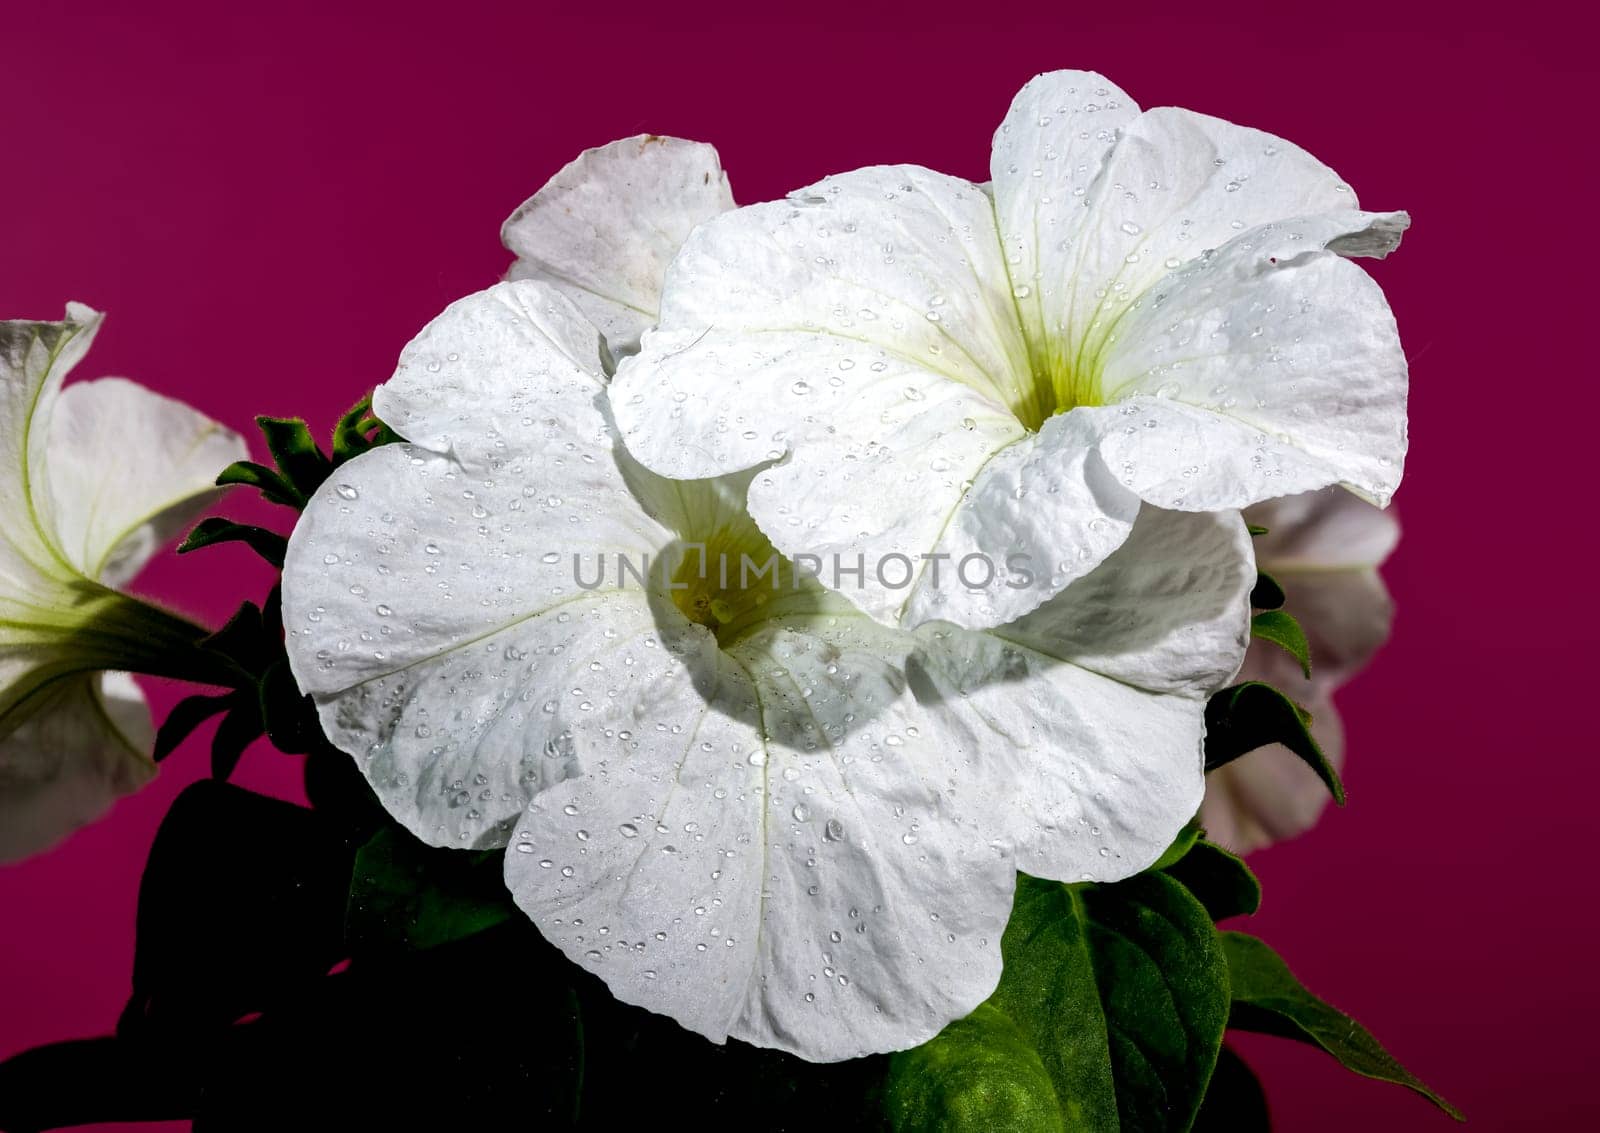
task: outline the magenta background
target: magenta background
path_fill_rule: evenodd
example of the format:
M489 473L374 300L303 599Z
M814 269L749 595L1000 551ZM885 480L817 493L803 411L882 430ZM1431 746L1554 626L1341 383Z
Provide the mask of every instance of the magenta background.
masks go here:
M1591 946L1595 735L1587 726L1594 637L1592 491L1595 464L1593 34L1525 2L1489 20L1290 5L1218 14L1216 5L1044 4L909 4L899 19L855 4L758 22L701 5L380 4L360 13L294 3L223 5L18 4L4 19L1 313L52 319L74 298L111 313L83 373L131 375L244 429L255 412L307 415L319 428L390 370L401 345L448 301L492 282L507 260L496 239L501 218L581 148L647 129L716 142L742 202L772 197L830 171L908 160L983 179L990 135L1014 90L1035 72L1065 66L1100 68L1146 106L1177 103L1285 134L1334 165L1373 208L1408 207L1417 221L1400 255L1379 267L1413 362L1412 453L1399 501L1406 536L1387 573L1399 606L1395 640L1347 695L1350 805L1301 841L1258 856L1267 902L1254 924L1314 988L1353 1013L1484 1129L1594 1126ZM174 755L157 784L51 854L0 872L0 1052L110 1029L128 988L136 884L155 827L176 791L205 771L202 743ZM1405 1092L1348 1077L1311 1050L1260 1039L1246 1044L1284 1130L1403 1129L1446 1125ZM267 582L246 551L225 549L151 568L144 588L214 623ZM245 757L240 782L295 797L300 761L258 748ZM178 690L153 690L163 710Z

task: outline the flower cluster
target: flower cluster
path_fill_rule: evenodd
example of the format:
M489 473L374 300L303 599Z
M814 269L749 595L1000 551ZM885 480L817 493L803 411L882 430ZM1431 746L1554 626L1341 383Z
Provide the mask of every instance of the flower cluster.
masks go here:
M1331 487L1319 507L1386 505L1405 456L1406 363L1382 292L1349 257L1387 254L1408 222L1403 213L1366 213L1333 171L1285 140L1179 109L1145 111L1096 74L1057 71L1025 86L995 134L990 183L976 184L913 166L861 168L764 204L736 208L715 151L673 138L636 137L584 153L506 221L502 239L517 257L506 281L453 304L419 333L372 407L401 438L344 463L310 501L288 544L282 595L289 661L331 741L352 755L388 812L428 844L506 849L505 882L542 934L626 999L719 1042L731 1036L821 1062L922 1044L994 991L1018 870L1044 879L1113 881L1149 868L1201 805L1206 702L1244 663L1258 565L1241 508Z

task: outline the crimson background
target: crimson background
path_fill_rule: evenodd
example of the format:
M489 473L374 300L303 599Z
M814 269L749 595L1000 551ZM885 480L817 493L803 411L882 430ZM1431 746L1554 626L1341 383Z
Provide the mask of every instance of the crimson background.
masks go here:
M112 315L83 373L131 375L245 430L253 413L304 414L319 428L389 371L402 344L448 301L491 283L508 259L495 240L500 219L581 148L645 130L715 141L742 202L772 197L833 170L906 160L983 180L990 136L1014 91L1034 72L1068 66L1102 69L1144 105L1182 104L1286 135L1330 162L1374 208L1408 207L1417 221L1400 255L1374 269L1391 297L1413 365L1412 454L1399 502L1406 535L1386 574L1400 606L1394 642L1343 698L1351 736L1350 803L1310 836L1256 858L1268 899L1255 924L1312 986L1359 1018L1484 1129L1596 1127L1590 1034L1598 997L1587 966L1594 886L1576 873L1591 854L1595 735L1587 728L1595 539L1574 486L1593 477L1597 399L1589 351L1593 314L1593 31L1530 2L1495 15L1297 6L1010 4L820 5L776 16L713 5L386 3L363 8L276 3L5 4L0 309L6 317L58 317L66 299L88 300ZM178 789L205 771L203 739L177 752L156 784L53 852L0 873L0 1057L37 1043L109 1030L128 988L137 880L156 825ZM1284 1130L1443 1128L1444 1122L1406 1092L1348 1077L1310 1049L1266 1039L1246 1042ZM214 624L268 581L246 551L227 548L151 567L144 589ZM297 798L298 761L259 747L246 756L240 782ZM151 689L161 711L180 690ZM229 510L271 515L238 499Z

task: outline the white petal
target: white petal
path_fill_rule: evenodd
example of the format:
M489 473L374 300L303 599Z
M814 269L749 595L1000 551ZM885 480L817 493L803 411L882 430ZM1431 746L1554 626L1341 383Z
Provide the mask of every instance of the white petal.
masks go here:
M511 215L502 227L502 241L517 257L508 278L546 281L571 299L602 331L614 356L636 350L641 333L656 322L662 282L669 262L696 225L734 206L728 181L713 146L675 138L639 135L583 152Z
M988 997L999 975L998 941L1008 913L1015 866L973 823L982 795L946 797L950 763L934 736L916 740L921 713L892 654L883 656L882 641L909 641L857 617L827 638L777 627L759 632L722 655L686 642L628 678L650 694L642 704L620 697L609 713L568 717L578 758L597 770L536 797L507 857L507 877L520 904L568 955L603 977L619 997L673 1017L717 1042L731 1036L824 1062L919 1044Z
M0 323L0 514L5 517L7 536L0 544L0 597L26 593L40 574L75 574L57 543L47 460L50 424L65 376L90 348L102 315L85 306L69 303L64 322L11 321Z
M991 160L994 200L1018 311L1033 351L1034 369L1044 371L1049 363L1047 343L1074 304L1075 267L1081 257L1081 233L1087 220L1084 205L1119 134L1141 113L1137 104L1110 81L1095 72L1061 71L1038 75L1019 91L994 138Z
M510 823L532 790L573 770L535 724L547 703L575 695L574 667L649 630L650 614L638 592L617 603L609 592L584 590L576 582L574 555L589 575L600 554L622 552L635 560L672 539L643 509L616 506L631 498L598 404L602 390L595 332L566 300L543 285L520 282L496 286L451 306L405 350L397 375L374 398L381 417L418 444L385 446L348 463L312 499L291 537L284 575L284 609L291 666L302 688L314 696L330 739L355 754L391 812L426 842L454 845L503 845Z
M1315 218L1253 231L1168 280L1124 320L1107 352L1102 378L1107 406L1074 410L1094 416L1105 435L1100 450L1113 474L1148 502L1184 510L1228 509L1339 483L1384 505L1400 480L1406 448L1407 365L1389 307L1378 287L1360 268L1319 245L1339 229Z
M1032 380L987 196L970 184L911 167L882 167L831 178L784 201L735 211L698 229L670 271L662 329L647 335L642 353L621 366L611 400L628 449L651 469L675 478L717 475L788 457L754 478L750 512L781 552L866 563L865 578L845 591L863 609L885 622L942 617L973 627L997 624L1031 608L1100 560L1124 535L1135 506L1081 450L1056 461L1051 437L1030 438L1012 410L1033 398ZM1043 582L1031 590L962 587L952 564L937 584L925 556L972 553L976 548L998 568L1015 552L1032 556ZM1071 548L1070 570L1061 571L1055 551L1064 544ZM914 564L909 578L897 558Z
M0 742L0 861L14 861L50 847L78 827L98 818L117 797L140 788L157 773L148 755L154 738L147 706L140 688L126 674L110 673L76 677L57 686L46 705Z
M1161 108L1146 112L1126 126L1091 193L1080 227L1073 235L1073 256L1066 270L1070 285L1056 325L1046 329L1053 350L1084 366L1098 354L1107 335L1129 336L1117 327L1118 318L1167 273L1259 225L1300 217L1351 212L1356 208L1356 197L1331 169L1292 143L1259 131L1181 109ZM1346 240L1346 248L1363 248L1364 242Z
M1238 513L1180 513L1144 506L1127 540L1096 569L1032 614L995 632L998 636L1141 689L1205 697L1234 678L1249 641L1249 596L1257 579L1250 535Z
M63 551L83 573L113 587L127 583L159 548L183 532L217 495L216 476L228 465L249 455L242 437L186 405L124 379L108 378L72 384L62 391L50 427L50 483L55 502L56 529Z

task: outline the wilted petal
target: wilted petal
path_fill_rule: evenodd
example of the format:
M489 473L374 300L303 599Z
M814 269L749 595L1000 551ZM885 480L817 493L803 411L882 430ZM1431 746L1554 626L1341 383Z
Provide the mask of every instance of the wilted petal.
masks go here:
M638 135L585 151L514 212L502 226L502 241L517 257L507 278L546 282L567 296L602 331L614 357L636 349L641 333L656 322L663 276L671 260L696 225L735 206L727 179L713 146L669 137Z
M13 861L48 848L80 826L98 818L117 797L142 787L157 772L148 755L154 740L148 707L138 686L126 674L108 673L76 677L61 683L38 710L0 742L0 861Z
M165 543L180 535L216 496L215 478L228 465L249 455L242 437L186 405L119 377L72 384L62 391L50 427L50 484L55 503L56 528L64 554L86 575L113 587L126 584Z

